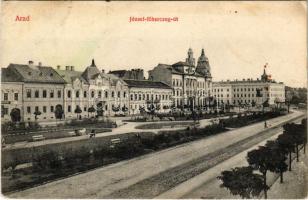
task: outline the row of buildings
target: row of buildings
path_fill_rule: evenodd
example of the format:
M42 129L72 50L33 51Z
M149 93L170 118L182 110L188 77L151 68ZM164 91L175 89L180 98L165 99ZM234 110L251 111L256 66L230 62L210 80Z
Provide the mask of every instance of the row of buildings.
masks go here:
M84 71L76 71L74 66L66 66L63 70L59 65L55 68L44 66L40 63L36 65L31 61L27 64L11 64L1 70L1 121L10 121L12 112L19 114L22 121L45 121L56 120L55 112L61 112L61 119L84 118L89 117L97 114L111 116L117 113L137 114L144 110L154 109L158 112L169 112L171 108L197 107L202 108L212 105L215 100L219 104L230 104L237 105L243 103L249 104L253 101L261 103L267 100L272 103L277 100L284 102L284 85L271 80L265 71L260 80L252 80L217 82L212 82L211 70L208 58L206 57L203 49L196 63L192 49L189 48L185 62L178 62L172 65L160 63L149 72L149 78L145 80L143 69L109 71L108 73L96 66L94 59ZM261 95L256 95L257 90Z

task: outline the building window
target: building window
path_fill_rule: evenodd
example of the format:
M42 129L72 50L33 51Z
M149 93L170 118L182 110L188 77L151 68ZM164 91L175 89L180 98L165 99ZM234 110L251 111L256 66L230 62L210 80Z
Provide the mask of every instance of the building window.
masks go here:
M149 100L149 94L145 95L148 97L145 99Z
M43 90L43 98L46 98L47 96L47 91L45 90Z
M98 91L98 98L101 98L102 94L102 92L100 91Z
M95 91L92 91L91 93L91 97L94 98L95 94Z
M79 98L79 91L80 90L76 91L76 98Z
M114 91L111 92L111 97L114 98Z
M43 111L45 114L47 110L46 106L43 106Z
M26 92L26 94L27 98L31 98L31 89L27 89Z
M84 111L86 112L87 111L87 107L84 107Z
M39 90L36 90L35 93L35 98L39 98Z
M17 101L18 101L19 97L18 93L14 93L14 100Z
M72 106L68 105L68 112L71 112L71 107Z
M31 114L31 107L29 106L27 106L27 113L30 114Z
M8 101L8 93L4 93L4 101Z
M138 100L138 95L136 93L134 99L137 100Z
M139 96L139 101L142 100L142 97L140 93Z
M2 107L2 118L4 115L8 115L8 108Z
M37 106L35 106L35 112L39 112L39 107Z
M122 97L121 96L121 92L119 90L118 92L118 98Z
M124 90L123 97L126 98L126 92Z
M131 100L134 100L134 95L133 94L129 95L131 96Z
M58 98L61 98L61 90L58 90L57 94Z
M108 91L105 91L105 98L108 98Z
M72 91L68 90L67 95L68 98L71 98L71 92Z
M84 98L87 98L87 93L88 92L84 91Z
M108 110L108 105L105 105L105 110Z
M54 112L54 106L50 106L50 111L53 112Z
M143 100L145 100L145 94L143 94Z
M54 98L54 90L51 90L50 93L50 98Z

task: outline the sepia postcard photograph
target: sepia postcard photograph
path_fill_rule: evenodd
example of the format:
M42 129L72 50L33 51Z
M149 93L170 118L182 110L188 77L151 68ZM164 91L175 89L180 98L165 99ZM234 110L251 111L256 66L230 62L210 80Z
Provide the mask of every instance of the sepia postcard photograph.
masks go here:
M307 1L1 1L0 48L1 82L1 198L8 199L306 199L308 190L307 112Z

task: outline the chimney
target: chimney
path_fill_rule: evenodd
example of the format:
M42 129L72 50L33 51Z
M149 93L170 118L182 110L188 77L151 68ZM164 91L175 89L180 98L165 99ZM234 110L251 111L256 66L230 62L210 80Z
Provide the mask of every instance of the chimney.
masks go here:
M38 62L38 66L41 67L42 65L42 63L40 62Z
M66 66L66 70L69 71L70 70L70 66Z
M30 60L28 63L28 65L31 69L35 70L38 69L34 66L34 62Z
M59 65L57 65L57 70L60 70L61 68L61 66Z
M74 66L71 66L71 71L74 71Z
M31 68L33 68L33 61L30 60L28 63L28 66Z

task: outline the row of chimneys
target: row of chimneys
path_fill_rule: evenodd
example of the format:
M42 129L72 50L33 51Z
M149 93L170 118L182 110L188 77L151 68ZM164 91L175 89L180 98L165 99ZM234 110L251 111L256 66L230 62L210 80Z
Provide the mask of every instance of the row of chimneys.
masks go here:
M28 64L30 68L34 68L37 66L35 66L33 61L30 60L28 63ZM74 66L67 66L64 68L68 71L74 71ZM42 63L40 62L38 62L38 66L41 67L42 65ZM58 64L57 69L60 70L61 68L60 64L59 66Z
M65 70L68 71L74 71L74 66L65 66ZM61 66L59 65L57 65L57 70L61 70Z
M242 79L242 81L247 81L245 80L249 81L253 81L253 79L251 78L247 78L249 79ZM230 82L229 78L228 80L227 78L226 82ZM233 80L236 81L238 81L238 79ZM256 79L259 80L259 78ZM224 82L223 79L222 82Z
M28 63L30 67L33 67L34 66L34 62L30 60ZM42 66L42 63L40 62L38 62L38 66Z
M65 70L70 71L74 71L74 66L65 66ZM29 67L33 68L37 66L34 65L34 62L30 60L28 63ZM60 70L61 68L61 66L59 65L57 65L57 70ZM40 62L38 62L38 66L41 67L42 65L42 63ZM102 73L105 73L104 69L102 69Z

